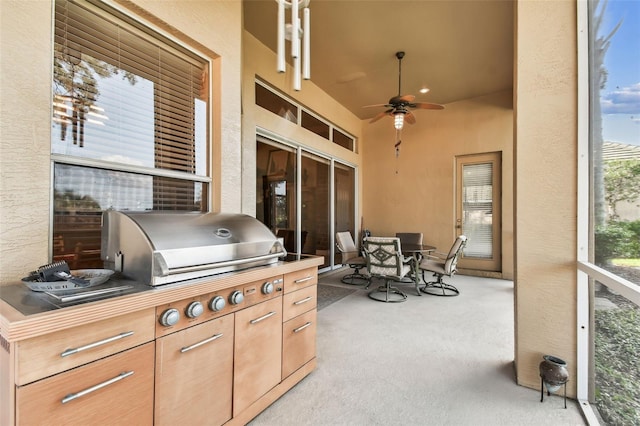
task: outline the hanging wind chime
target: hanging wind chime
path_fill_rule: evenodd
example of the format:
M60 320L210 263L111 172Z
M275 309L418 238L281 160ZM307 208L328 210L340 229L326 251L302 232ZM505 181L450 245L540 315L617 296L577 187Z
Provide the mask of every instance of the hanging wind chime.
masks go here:
M306 80L310 80L310 11L308 7L310 0L275 0L278 4L277 25L277 71L281 73L286 72L285 49L285 40L291 41L291 57L293 61L293 89L297 91L301 90L301 77ZM291 22L285 24L285 9L290 9ZM300 18L300 11L302 11L302 21ZM301 58L302 60L302 72L301 69Z

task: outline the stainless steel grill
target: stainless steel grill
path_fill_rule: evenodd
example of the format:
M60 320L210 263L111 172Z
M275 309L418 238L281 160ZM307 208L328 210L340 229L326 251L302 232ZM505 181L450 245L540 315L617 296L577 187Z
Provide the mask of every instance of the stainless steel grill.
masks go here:
M282 244L266 226L251 216L240 214L208 213L128 212L107 211L103 214L101 255L106 268L116 270L125 276L154 286L257 266L261 266L277 262L279 257L284 257L286 252Z

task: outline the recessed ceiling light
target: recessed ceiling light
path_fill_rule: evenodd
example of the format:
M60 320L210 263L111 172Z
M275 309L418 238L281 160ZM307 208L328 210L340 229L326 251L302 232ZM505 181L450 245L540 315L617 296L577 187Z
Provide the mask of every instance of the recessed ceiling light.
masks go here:
M429 92L430 89L429 89L425 87L424 87L418 91L423 94L424 94L428 92Z

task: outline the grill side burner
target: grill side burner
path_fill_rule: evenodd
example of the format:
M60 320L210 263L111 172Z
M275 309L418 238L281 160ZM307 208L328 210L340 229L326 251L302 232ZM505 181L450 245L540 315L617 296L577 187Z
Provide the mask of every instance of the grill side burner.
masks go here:
M105 211L102 220L102 258L106 267L120 272L125 276L154 286L257 266L261 266L277 262L279 257L286 257L286 250L271 231L263 224L251 216L240 214L165 212L129 212Z

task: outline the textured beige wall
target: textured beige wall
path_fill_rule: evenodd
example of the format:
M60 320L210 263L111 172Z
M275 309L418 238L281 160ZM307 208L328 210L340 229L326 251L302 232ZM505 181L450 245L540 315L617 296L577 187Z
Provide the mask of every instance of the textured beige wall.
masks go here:
M520 384L536 388L540 385L538 366L544 353L560 357L569 363L570 379L567 393L575 396L576 388L576 182L577 135L576 2L572 0L558 1L521 1L517 3L516 29L516 133L515 175L516 219L516 355L517 379Z
M0 38L3 42L0 63L0 283L4 284L8 280L18 280L39 265L47 262L48 251L50 212L50 124L52 59L51 34L52 4L47 1L4 1L0 1Z
M441 111L416 111L417 124L404 126L399 157L395 153L395 130L390 119L384 119L372 124L364 123L363 163L364 189L363 206L364 226L377 235L393 235L397 232L423 232L425 241L443 251L447 251L455 237L455 157L461 155L501 151L502 155L503 172L502 201L502 223L503 277L509 279L513 277L513 220L512 177L513 115L511 90L491 95L449 104Z
M11 284L39 265L48 262L49 241L51 178L50 147L52 27L52 1L1 0L0 4L2 51L0 62L0 200L0 285ZM222 84L218 81L214 82L214 101L220 114L214 119L214 183L213 188L214 210L240 211L241 161L241 1L174 1L136 0L135 2L121 1L126 7L141 7L143 15L147 12L168 24L166 32L180 31L218 56L215 65L220 71Z

